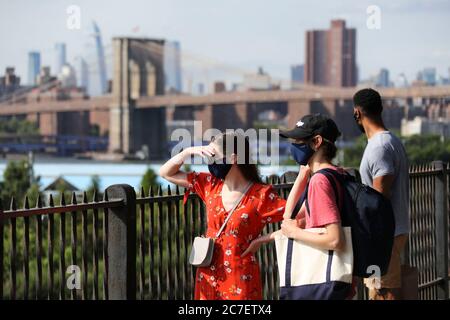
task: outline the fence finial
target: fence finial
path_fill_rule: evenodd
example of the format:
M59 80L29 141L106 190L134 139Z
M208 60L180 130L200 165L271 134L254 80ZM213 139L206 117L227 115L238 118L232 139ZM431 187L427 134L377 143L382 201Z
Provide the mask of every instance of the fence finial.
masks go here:
M52 194L50 194L49 197L49 205L50 207L54 207L54 202Z
M60 204L61 206L65 206L66 205L65 200L65 195L63 191L62 190L60 197Z
M24 200L24 209L28 209L30 208L29 206L29 202L28 195L25 195Z
M71 203L72 204L77 204L76 196L75 192L72 192Z
M36 208L42 208L43 204L42 206L42 201L41 196L39 193L36 201Z
M11 196L10 209L11 211L15 211L17 207L16 205L16 201L14 195L12 198Z

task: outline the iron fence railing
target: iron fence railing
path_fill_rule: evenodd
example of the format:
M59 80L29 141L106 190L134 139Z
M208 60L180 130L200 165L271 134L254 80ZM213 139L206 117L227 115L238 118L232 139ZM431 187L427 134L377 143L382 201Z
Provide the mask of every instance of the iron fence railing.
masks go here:
M123 199L108 200L105 193L103 201L98 201L95 193L92 202L88 202L85 192L82 203L77 203L75 194L72 193L70 204L66 204L64 193L60 197L60 205L55 205L51 194L45 207L41 197L37 197L36 208L30 208L29 201L26 196L22 209L17 209L16 200L12 198L9 211L0 211L0 278L3 282L0 286L0 299L94 299L107 298L107 276L105 271L107 267L106 251L107 247L106 235L108 219L107 209L123 206ZM79 280L80 289L76 289Z
M22 209L17 209L16 200L12 199L9 211L0 211L0 277L3 281L0 287L0 299L193 299L195 269L187 262L193 238L204 232L206 225L206 213L202 202L196 194L190 194L184 204L184 191L178 188L172 189L152 188L146 193L142 188L137 197L133 188L127 185L115 185L107 188L101 202L95 194L89 203L85 193L82 203L77 203L74 193L70 204L66 204L62 195L59 206L55 206L52 196L45 207L41 199L37 199L36 208L30 208L27 198ZM410 168L410 208L411 230L405 260L419 271L419 299L448 299L449 235L449 178L450 166L439 162L424 166L414 166ZM278 299L278 276L274 243L262 247L257 254L260 264L264 295L265 299ZM293 184L286 182L285 177L272 177L268 182L286 199ZM271 232L279 229L279 223L266 226L264 232ZM366 290L358 290L358 299L366 299ZM80 287L76 289L78 274ZM69 231L70 241L66 238Z

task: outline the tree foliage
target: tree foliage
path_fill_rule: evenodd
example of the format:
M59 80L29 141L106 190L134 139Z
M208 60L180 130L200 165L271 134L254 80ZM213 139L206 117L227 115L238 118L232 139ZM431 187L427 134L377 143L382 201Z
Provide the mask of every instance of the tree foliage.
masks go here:
M446 162L450 162L450 140L449 140L437 135L414 135L407 137L400 137L403 143L410 163L410 165L415 165L428 163L439 160ZM344 150L344 158L343 165L349 167L354 167L358 168L367 142L366 136L360 135L352 147L346 148Z
M19 119L15 117L8 120L0 120L0 134L18 134L31 135L35 135L39 134L39 129L37 123L28 121L24 119Z
M159 178L153 169L149 167L146 171L141 180L141 185L146 193L147 193L152 185L154 187L158 185L157 179Z
M27 161L25 160L18 161L10 161L5 170L2 184L0 185L2 202L4 207L9 205L12 196L16 199L17 206L22 206L25 195L29 196L30 205L34 204L39 192L39 179L35 179L30 175L32 174Z

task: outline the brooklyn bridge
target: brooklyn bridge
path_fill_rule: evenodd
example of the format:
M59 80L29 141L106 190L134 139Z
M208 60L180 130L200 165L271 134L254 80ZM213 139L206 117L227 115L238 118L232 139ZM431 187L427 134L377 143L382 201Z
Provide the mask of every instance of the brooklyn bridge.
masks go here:
M161 159L167 156L167 142L173 128L195 121L202 121L202 129L216 128L220 130L238 128L246 129L251 127L263 112L272 111L277 113L279 117L285 119L287 126L293 126L299 118L306 114L317 112L325 113L333 117L342 131L344 139L351 139L359 134L352 122L352 97L357 88L351 87L341 88L304 85L292 90L242 91L218 92L202 96L195 96L183 94L164 94L163 48L164 39L121 38L113 38L113 72L111 93L98 97L90 97L86 95L72 95L54 91L51 83L9 96L0 101L0 118L5 119L15 116L37 123L42 136L64 136L83 137L89 134L89 128L95 125L99 128L99 134L108 138L106 151L110 154L123 155L133 154L146 145L148 149L150 159ZM450 114L450 86L415 86L404 88L380 88L385 110L384 114L386 125L391 128L399 128L402 118L409 118L426 113L430 108L444 110L446 114Z

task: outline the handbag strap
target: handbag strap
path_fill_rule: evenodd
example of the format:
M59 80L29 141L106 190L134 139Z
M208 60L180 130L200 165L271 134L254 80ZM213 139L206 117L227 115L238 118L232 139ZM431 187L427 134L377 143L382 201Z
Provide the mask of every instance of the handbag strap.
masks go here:
M249 182L239 199L236 202L233 207L230 211L228 215L223 224L217 233L215 238L217 239L220 235L225 227L231 216L246 194L248 190L249 190L253 183Z

